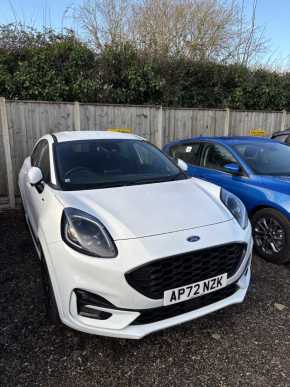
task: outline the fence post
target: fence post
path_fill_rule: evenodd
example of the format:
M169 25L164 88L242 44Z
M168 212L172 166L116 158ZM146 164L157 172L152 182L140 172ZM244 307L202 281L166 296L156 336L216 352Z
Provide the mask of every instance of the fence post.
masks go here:
M159 108L158 113L158 117L157 134L157 144L156 144L161 150L164 144L164 139L163 122L163 111L162 104Z
M79 102L75 101L77 102L74 102L74 130L79 131L81 130L80 117L80 107Z
M8 190L9 208L15 208L15 196L14 177L12 161L11 152L10 140L9 136L8 123L6 105L4 97L0 97L0 127L2 130L4 153L6 168L8 186Z
M287 112L284 108L284 110L282 112L281 128L282 131L285 130L286 126Z
M230 109L228 108L226 108L225 115L224 133L224 136L229 136L230 132Z

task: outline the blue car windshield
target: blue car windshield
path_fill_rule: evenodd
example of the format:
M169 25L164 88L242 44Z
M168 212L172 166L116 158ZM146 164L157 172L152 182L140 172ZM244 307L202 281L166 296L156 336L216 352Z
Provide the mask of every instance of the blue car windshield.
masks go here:
M278 143L264 142L258 142L256 143L244 143L233 145L233 147L250 168L258 175L290 176L290 147L283 144Z

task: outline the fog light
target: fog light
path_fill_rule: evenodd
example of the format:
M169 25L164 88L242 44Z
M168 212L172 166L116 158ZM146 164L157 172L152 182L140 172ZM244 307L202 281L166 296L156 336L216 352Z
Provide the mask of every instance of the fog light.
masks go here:
M112 314L111 313L100 310L90 307L90 305L85 305L78 308L78 314L84 317L92 318L101 320L105 320L112 316Z
M114 306L108 301L102 297L86 291L78 289L74 289L77 299L77 308L78 314L84 317L92 318L101 320L105 320L112 316L112 314L108 312L101 310L97 309L97 307L106 308L114 308Z

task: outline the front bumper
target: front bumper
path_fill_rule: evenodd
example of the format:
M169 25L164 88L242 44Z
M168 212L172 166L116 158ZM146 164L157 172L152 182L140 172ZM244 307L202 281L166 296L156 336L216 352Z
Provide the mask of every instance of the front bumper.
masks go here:
M88 333L106 336L131 339L140 339L151 333L177 325L206 315L226 307L227 306L243 302L245 298L250 281L250 264L246 274L241 277L237 284L238 290L231 296L223 300L196 310L164 320L158 322L142 325L130 325L121 329L117 329L96 328L89 323L92 321L87 321L83 316L80 320L76 315L76 319L72 325L68 322L63 322L67 325L75 329ZM135 319L139 316L139 313L122 312L125 314L115 314L115 318L118 318L120 325L120 319L127 320L127 317ZM113 314L116 311L111 310Z
M139 339L150 333L194 319L233 304L243 302L250 282L250 265L252 249L251 226L243 231L234 220L197 229L137 239L121 240L116 242L119 253L116 259L101 259L88 257L73 250L61 241L48 245L45 252L46 259L50 261L50 272L61 319L66 326L88 333L114 337ZM227 285L236 284L238 288L232 295L212 304L163 320L152 323L137 325L132 324L140 314L139 310L162 307L163 299L152 299L143 295L130 286L125 279L125 273L141 265L157 259L191 251L205 248L232 242L246 242L248 247L242 262L236 273L228 279ZM115 306L114 308L97 308L111 314L110 318L103 320L94 319L82 316L78 312L74 289L80 289L101 296ZM193 245L187 242L187 238L194 233L200 235L200 240Z

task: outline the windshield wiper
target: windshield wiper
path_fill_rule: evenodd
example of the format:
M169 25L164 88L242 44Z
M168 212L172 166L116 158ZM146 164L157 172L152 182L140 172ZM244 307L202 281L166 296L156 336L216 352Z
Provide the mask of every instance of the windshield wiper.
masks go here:
M180 178L181 177L186 178L186 176L184 173L180 172L178 174L171 176L162 177L149 179L143 179L134 181L129 184L130 185L136 185L156 183L166 182L170 181L179 180Z
M187 175L183 172L179 172L171 178L170 181L176 180L180 180L188 178L187 177Z
M106 183L99 183L96 185L96 189L101 188L109 188L118 187L127 186L131 185L131 182L126 182L126 181L124 182L114 182L108 183L110 182Z
M167 176L156 178L127 181L109 182L104 182L96 184L95 189L110 188L128 186L136 185L149 184L159 183L164 182L177 180L186 178L186 176L183 172L179 172L178 174L171 176Z

